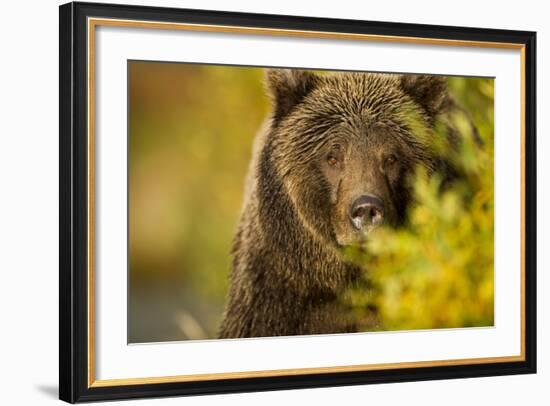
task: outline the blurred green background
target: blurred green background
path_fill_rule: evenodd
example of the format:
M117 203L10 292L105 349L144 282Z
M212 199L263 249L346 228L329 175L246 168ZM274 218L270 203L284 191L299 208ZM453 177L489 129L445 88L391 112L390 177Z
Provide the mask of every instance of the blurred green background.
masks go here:
M189 339L214 338L222 315L231 259L229 253L241 206L245 174L249 163L253 137L268 113L268 102L263 87L263 69L131 61L129 65L129 278L128 341L132 343Z
M129 75L129 265L128 342L135 343L214 338L222 316L231 262L230 249L241 206L244 181L250 158L253 138L269 111L269 103L264 90L262 69L257 68L201 65L174 63L130 61L128 65ZM449 85L455 98L468 110L486 140L492 145L493 127L493 81L489 79L465 78L449 78ZM377 293L366 295L353 291L346 296L358 317L373 306L383 309L387 300L406 303L393 282L391 295L374 283ZM397 314L381 311L388 319L379 327L389 329L435 327L446 327L446 322L430 323L424 319L437 319L438 308L419 307L420 311L428 312L418 324L410 323L410 317L417 317L418 312L406 317L406 309L419 304L409 300L407 307ZM481 299L475 292L460 299L473 301L480 306L492 309L492 267L487 296ZM483 323L478 320L472 325L490 325L492 321L484 312ZM382 264L377 275L387 275L391 268ZM434 289L433 275L429 274L430 289ZM454 280L470 279L470 276L459 275ZM449 285L449 279L439 278L441 284ZM492 260L492 244L486 251ZM426 286L417 286L420 292L425 292ZM479 267L486 267L488 263L481 261ZM449 295L445 292L437 304ZM462 319L452 325L462 325Z

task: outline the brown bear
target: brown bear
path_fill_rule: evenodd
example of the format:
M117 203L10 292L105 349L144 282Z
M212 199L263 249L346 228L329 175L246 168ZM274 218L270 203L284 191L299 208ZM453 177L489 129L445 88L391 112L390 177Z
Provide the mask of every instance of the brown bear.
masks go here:
M429 173L442 172L448 178L454 175L451 165L431 147L430 137L435 137L434 125L447 122L444 118L456 107L447 90L446 78L438 76L340 72L328 74L320 74L302 70L270 69L266 73L268 90L273 102L273 112L256 138L246 184L242 213L232 248L233 261L228 298L219 337L227 338L357 332L359 328L357 321L340 305L339 294L357 280L361 270L342 256L342 248L360 242L382 223L397 227L404 222L411 197L407 176L419 165L425 167ZM449 125L448 138L457 138L456 132Z

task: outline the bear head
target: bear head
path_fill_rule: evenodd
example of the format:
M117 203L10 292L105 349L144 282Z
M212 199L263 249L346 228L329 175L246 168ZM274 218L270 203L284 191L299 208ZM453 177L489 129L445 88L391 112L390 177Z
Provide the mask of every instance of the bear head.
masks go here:
M439 117L453 105L445 78L437 76L339 72L330 74L320 74L309 71L290 69L268 69L266 77L267 87L273 102L270 135L270 159L301 222L315 237L337 248L363 241L374 229L382 224L397 226L405 220L407 208L412 201L409 178L418 166L425 167L428 174L445 166L433 145L432 138L437 137L435 127Z

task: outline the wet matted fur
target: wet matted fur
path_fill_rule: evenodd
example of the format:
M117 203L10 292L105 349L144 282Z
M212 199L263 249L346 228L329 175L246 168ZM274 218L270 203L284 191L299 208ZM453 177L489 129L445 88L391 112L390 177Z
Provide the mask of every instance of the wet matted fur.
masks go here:
M430 146L436 123L449 123L447 116L457 107L448 93L446 78L438 76L361 73L342 73L321 74L301 70L271 69L266 72L267 88L273 102L272 114L256 137L246 185L242 212L232 249L233 261L228 298L219 337L226 338L356 332L361 326L338 301L339 294L354 283L360 271L356 265L346 262L341 253L341 248L358 241L370 232L370 226L358 231L349 220L350 205L361 195L376 196L384 206L384 222L395 227L404 221L411 198L407 176L419 165L425 167L428 173L444 172L444 177L453 177L451 165ZM446 132L452 143L456 143L457 133L449 125Z

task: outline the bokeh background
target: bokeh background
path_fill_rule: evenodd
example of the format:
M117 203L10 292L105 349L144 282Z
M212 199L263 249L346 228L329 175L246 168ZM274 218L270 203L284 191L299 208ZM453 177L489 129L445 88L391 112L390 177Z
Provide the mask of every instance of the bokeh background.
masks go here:
M268 112L268 102L262 86L262 69L186 64L130 61L129 66L129 290L129 313L128 342L144 342L210 338L214 337L222 315L230 265L230 248L240 209L245 175L249 162L253 137Z
M264 90L263 69L255 68L157 62L129 61L129 262L128 343L136 343L214 338L222 317L231 264L230 249L241 206L244 181L250 158L253 138L269 111L269 102ZM491 193L483 195L491 204L476 214L485 220L482 241L471 240L464 255L433 230L449 226L440 221L430 225L429 235L415 236L436 243L425 252L442 249L435 260L427 259L421 248L418 252L418 265L408 274L394 272L399 252L386 255L393 261L377 261L379 278L391 276L390 292L374 280L375 293L367 295L353 290L345 298L359 318L375 306L384 319L378 329L399 329L493 325L492 215L493 79L448 78L453 96L469 111L488 148L481 168L476 168L477 177L487 181L476 184L479 189L491 188ZM472 191L463 194L463 189L453 191L462 211L449 206L436 208L456 219L471 211ZM372 262L381 255L374 250L368 258L355 254L355 260ZM443 287L436 300L426 301L424 295ZM411 262L411 251L402 250L400 260ZM475 230L463 228L459 220L460 238ZM475 160L474 151L463 151L468 160ZM448 262L454 264L450 273L440 265ZM482 255L470 247L483 243ZM454 260L458 256L468 255L469 262ZM441 196L431 196L437 206ZM414 275L415 286L410 285L410 274ZM449 228L447 234L451 236L458 230ZM423 277L417 268L427 269ZM410 289L416 289L418 294L411 296ZM393 237L397 241L402 235Z

